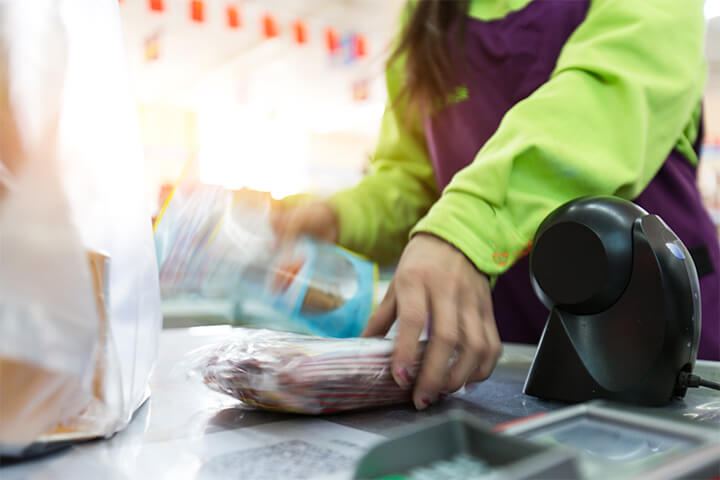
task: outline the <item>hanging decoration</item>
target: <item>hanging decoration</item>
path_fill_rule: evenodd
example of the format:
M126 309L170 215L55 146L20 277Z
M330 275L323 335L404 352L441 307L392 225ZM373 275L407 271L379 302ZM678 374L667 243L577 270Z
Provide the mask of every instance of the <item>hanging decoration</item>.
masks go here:
M265 13L262 17L262 28L263 34L265 39L270 39L279 36L279 27L277 21L273 15L269 13Z
M340 41L339 36L336 30L332 27L328 27L325 31L325 38L326 48L328 52L332 55L336 54L340 48Z
M307 26L304 21L300 20L295 20L292 25L293 34L293 38L296 44L301 45L308 43L308 31Z
M321 43L326 51L330 56L334 65L342 65L351 64L368 57L368 41L366 36L360 33L348 32L340 32L334 26L330 25L323 28L317 35L323 39ZM297 18L289 23L287 30L293 43L299 46L310 44L311 29L305 19ZM235 30L242 28L245 22L241 5L238 1L228 1L224 4L224 22L227 28ZM260 33L263 39L270 39L278 37L283 33L280 23L274 13L267 11L260 15ZM205 0L188 0L189 18L191 22L200 23L207 23L208 9L213 7L214 3L209 3ZM160 57L159 37L154 34L146 39L144 46L146 61L153 61ZM164 12L175 4L166 3L166 0L145 0L149 11L154 12ZM124 0L117 0L122 5L129 3Z
M160 56L160 45L161 31L156 31L153 33L144 40L144 58L146 63L154 62L158 60Z
M194 22L203 23L205 18L204 15L204 4L202 0L191 0L190 5L190 17Z
M342 60L344 64L349 64L355 62L354 47L354 35L351 33L347 33L342 36L341 42Z
M352 87L352 98L354 102L361 102L367 100L369 97L369 82L366 78L353 82Z
M150 10L158 12L163 12L164 10L164 1L162 0L148 0Z
M367 56L367 42L365 36L361 34L354 34L352 44L353 56L356 58L363 58Z
M229 28L234 29L240 28L242 24L242 21L239 8L238 6L233 4L229 4L226 8L226 14L227 24Z

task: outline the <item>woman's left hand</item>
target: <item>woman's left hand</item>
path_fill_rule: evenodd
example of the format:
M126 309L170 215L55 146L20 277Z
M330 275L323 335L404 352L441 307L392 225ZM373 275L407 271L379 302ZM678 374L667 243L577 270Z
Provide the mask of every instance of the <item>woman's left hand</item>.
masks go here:
M418 340L427 323L432 318L429 339L414 388L413 401L417 409L423 409L435 401L441 391L455 391L468 382L483 380L490 375L496 364L502 349L494 318L488 277L477 270L464 254L442 239L428 234L417 234L410 241L403 253L387 294L371 318L363 336L384 335L397 317L398 325L392 361L392 375L402 388L410 388L415 378L413 368L418 356ZM459 353L454 364L449 363L455 351Z

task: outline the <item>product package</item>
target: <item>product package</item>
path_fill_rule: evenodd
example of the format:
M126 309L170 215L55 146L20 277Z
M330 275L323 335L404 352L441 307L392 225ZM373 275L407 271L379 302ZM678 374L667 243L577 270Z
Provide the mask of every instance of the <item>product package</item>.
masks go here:
M71 441L110 436L124 428L149 394L148 379L154 363L161 324L159 287L149 212L145 198L140 130L127 79L118 5L114 0L44 0L21 2L0 0L0 456L27 456Z
M376 265L345 249L303 236L293 242L278 244L270 225L270 202L249 201L242 193L192 180L193 175L184 174L155 223L155 239L160 268L160 285L164 299L187 298L231 300L236 306L236 321L256 324L261 327L333 337L354 337L362 332L374 307L377 272ZM255 320L243 314L243 306L253 301L271 307L273 314Z
M189 368L200 375L210 388L230 395L251 406L271 410L305 414L322 414L408 402L411 400L411 390L402 390L391 376L390 366L393 344L392 340L377 338L355 338L339 339L318 337L284 332L238 328L223 342L201 348L189 354Z

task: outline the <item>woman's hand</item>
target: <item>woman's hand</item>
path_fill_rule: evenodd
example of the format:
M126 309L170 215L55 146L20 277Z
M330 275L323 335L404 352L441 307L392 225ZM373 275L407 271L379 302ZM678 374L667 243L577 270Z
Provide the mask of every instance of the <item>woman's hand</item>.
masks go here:
M493 314L489 280L456 248L440 238L427 234L418 234L412 238L403 253L387 294L370 320L363 336L384 335L397 317L398 325L392 362L392 373L399 386L410 389L414 379L413 367L418 357L418 339L431 318L429 340L414 388L413 399L416 408L423 409L435 401L440 391L455 391L468 382L483 380L490 375L496 364L502 349ZM457 349L457 359L452 365L449 361Z
M325 202L315 202L307 204L278 210L271 215L271 221L275 234L279 240L290 240L304 234L332 243L337 243L339 234L339 221L337 215L331 206Z

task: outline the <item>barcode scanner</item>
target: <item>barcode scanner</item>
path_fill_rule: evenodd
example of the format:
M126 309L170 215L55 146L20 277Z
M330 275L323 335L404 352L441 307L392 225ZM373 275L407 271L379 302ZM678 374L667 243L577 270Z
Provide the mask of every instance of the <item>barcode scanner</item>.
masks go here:
M550 313L524 387L525 394L547 399L576 402L599 398L645 405L664 405L674 397L683 397L695 376L691 374L696 360L701 324L700 290L696 269L688 250L661 218L648 212L631 202L617 197L589 196L568 202L551 213L542 223L536 233L530 256L530 279L535 292Z

